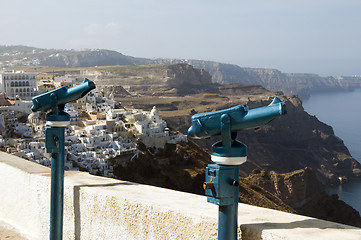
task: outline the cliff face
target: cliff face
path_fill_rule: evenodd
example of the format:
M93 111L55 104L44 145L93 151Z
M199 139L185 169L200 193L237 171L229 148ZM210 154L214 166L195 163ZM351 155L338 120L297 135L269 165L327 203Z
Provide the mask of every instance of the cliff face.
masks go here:
M278 97L286 103L288 113L287 114L256 130L247 130L238 132L238 139L247 145L248 149L248 161L241 166L241 172L242 176L247 176L255 169L264 169L268 171L274 171L278 173L285 173L309 167L314 170L319 181L326 184L339 182L338 177L357 178L361 176L361 166L356 160L352 158L348 150L345 146L342 140L335 136L333 128L321 122L315 117L310 115L304 111L301 100L296 96L286 96L278 95ZM256 99L249 95L249 99L238 103L239 104L247 104L250 109L268 105L275 94L258 89L257 95L262 99ZM170 126L177 126L185 134L190 124L190 117L184 119L182 124L178 115L177 117L164 117ZM236 89L234 84L232 88L228 88L223 84L219 89L222 96L237 96L240 91ZM212 144L220 139L220 137L212 137L211 139L195 140L196 143L210 150ZM227 101L213 110L222 109L237 105L233 99L233 102ZM199 110L195 108L196 112L202 112L205 110Z
M186 64L175 64L171 65L155 65L133 66L100 67L90 71L82 71L82 76L90 79L94 79L95 82L100 88L113 86L115 87L120 85L131 94L153 95L162 96L167 95L196 93L202 91L212 91L216 89L212 81L210 74L202 69L197 69L190 65ZM115 90L115 96L120 97Z
M212 83L212 79L210 74L203 69L196 69L192 66L187 64L175 64L168 66L167 74L169 79L166 82L169 88L175 88L179 94L185 94L196 93L202 91L208 91L208 92L216 90L216 87Z
M308 167L314 168L317 178L324 183L333 183L338 182L338 176L345 176L352 178L361 176L361 166L356 160L352 158L348 150L345 146L342 140L335 136L332 127L321 122L315 117L310 115L304 111L301 101L296 96L283 98L287 108L288 114L277 119L258 130L252 130L244 131L239 133L239 139L248 145L248 154L249 160L242 168L246 174L250 172L252 168L260 168L281 173L285 173ZM266 102L248 102L249 107L252 108L266 105Z
M127 159L115 159L114 172L115 176L120 179L157 186L183 191L199 194L205 193L202 187L205 177L205 169L208 164L212 163L209 154L191 142L182 142L175 145L171 144L167 144L164 149L160 149L156 152L152 149L147 149L142 143L138 143L138 149L141 151L139 157L130 161L131 156Z
M203 68L211 74L212 78L212 82L221 84L228 83L258 84L272 91L282 91L287 94L296 94L303 98L309 97L311 93L319 92L340 91L349 91L361 87L361 77L322 77L316 74L298 73L283 73L276 69L254 68L241 67L233 64L225 64L216 62L199 60L187 60L188 63L198 68ZM184 60L170 59L159 59L158 62L167 64L170 63L176 63L181 62Z
M278 174L274 172L260 171L254 171L250 176L241 179L240 188L240 201L246 203L300 214L350 225L361 227L361 218L359 213L344 202L339 200L337 195L329 196L325 193L321 184L319 183L313 170L309 168L305 168L292 172L284 174Z

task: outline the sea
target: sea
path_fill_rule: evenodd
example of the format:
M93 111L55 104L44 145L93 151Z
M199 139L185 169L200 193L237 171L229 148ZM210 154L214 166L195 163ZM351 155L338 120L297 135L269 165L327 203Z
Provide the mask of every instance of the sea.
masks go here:
M303 101L303 106L306 112L307 112L311 115L315 115L319 120L333 127L336 136L341 138L353 157L358 161L361 162L361 89L357 89L351 92L336 92L311 94L310 98ZM325 190L330 194L338 194L340 199L346 202L359 212L361 213L361 180L350 181L350 182L330 187Z

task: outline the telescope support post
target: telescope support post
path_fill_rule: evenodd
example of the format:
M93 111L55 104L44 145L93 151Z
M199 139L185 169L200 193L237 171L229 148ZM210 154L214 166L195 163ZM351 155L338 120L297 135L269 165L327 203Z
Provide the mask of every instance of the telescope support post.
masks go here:
M239 171L239 166L246 161L247 151L247 147L239 141L235 140L236 136L236 132L231 133L231 124L229 114L223 114L220 119L220 125L222 140L212 145L212 151L211 160L217 164L209 164L206 169L206 180L204 184L205 195L208 196L207 201L214 204L219 205L218 226L218 240L237 240L238 219Z
M64 185L63 187L64 179L64 161L62 157L64 155L60 153L52 153L51 174L51 195L50 230L50 239L62 239L63 221L63 191Z
M234 186L234 190L233 203L232 203L228 205L219 205L218 228L218 239L221 240L236 240L237 238L238 220L238 197L239 191L237 183L235 187ZM236 166L229 166L233 168L235 180L239 178L239 165L234 165Z
M59 114L47 114L47 125L45 129L45 139L47 152L51 154L51 192L50 215L50 240L61 240L63 237L63 210L64 176L64 170L65 152L64 148L65 142L65 129L70 123L70 116L66 113L60 110Z
M238 187L239 183L239 166L247 161L247 146L236 140L237 132L243 130L257 128L266 124L278 117L287 113L284 103L279 98L275 97L271 103L267 106L250 110L247 105L240 105L227 109L212 112L196 114L192 116L192 125L188 130L188 136L200 139L221 135L222 140L212 145L212 152L211 159L216 164L209 164L206 169L206 179L203 186L208 202L219 205L218 239L223 240L236 239L238 226L237 221L239 191Z
M44 93L32 98L33 105L31 109L34 112L47 112L50 110L52 111L46 115L45 140L45 145L47 153L51 153L51 193L50 216L50 240L62 240L63 222L63 204L64 182L64 162L65 152L64 148L65 142L65 127L70 126L70 115L64 112L65 104L76 100L85 96L89 92L96 87L94 83L88 79L84 79L83 83L70 88L66 86Z

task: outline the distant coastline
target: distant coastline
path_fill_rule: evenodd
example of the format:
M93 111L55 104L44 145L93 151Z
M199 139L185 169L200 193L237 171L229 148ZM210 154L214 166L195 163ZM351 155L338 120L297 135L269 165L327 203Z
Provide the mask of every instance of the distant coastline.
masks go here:
M316 116L319 120L331 125L334 129L336 135L342 139L353 157L359 162L361 161L361 150L360 146L361 142L361 132L356 129L361 129L361 114L359 110L355 112L355 109L359 109L359 101L361 98L361 89L356 89L351 92L314 93L311 96L308 100L303 101L303 106L308 113ZM330 194L338 194L340 199L349 204L358 211L361 212L361 203L359 199L361 195L361 179L349 179L341 184L336 184L327 188L327 192Z

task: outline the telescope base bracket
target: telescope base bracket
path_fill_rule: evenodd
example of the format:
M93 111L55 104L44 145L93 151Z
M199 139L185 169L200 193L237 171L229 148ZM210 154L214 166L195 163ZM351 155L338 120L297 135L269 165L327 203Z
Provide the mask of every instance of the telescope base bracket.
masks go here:
M239 182L239 165L231 165L209 164L206 169L206 182L204 183L205 193L207 197L207 202L215 204L219 206L218 221L218 240L237 240L237 229L238 225L237 221L238 215L238 200L239 188L238 190Z
M226 165L240 165L247 161L247 146L244 144L236 140L233 140L231 146L224 146L222 141L219 141L212 145L212 151L211 160L217 164Z
M247 160L247 156L241 157L223 157L212 155L211 156L211 160L215 163L221 165L240 165L246 162Z

